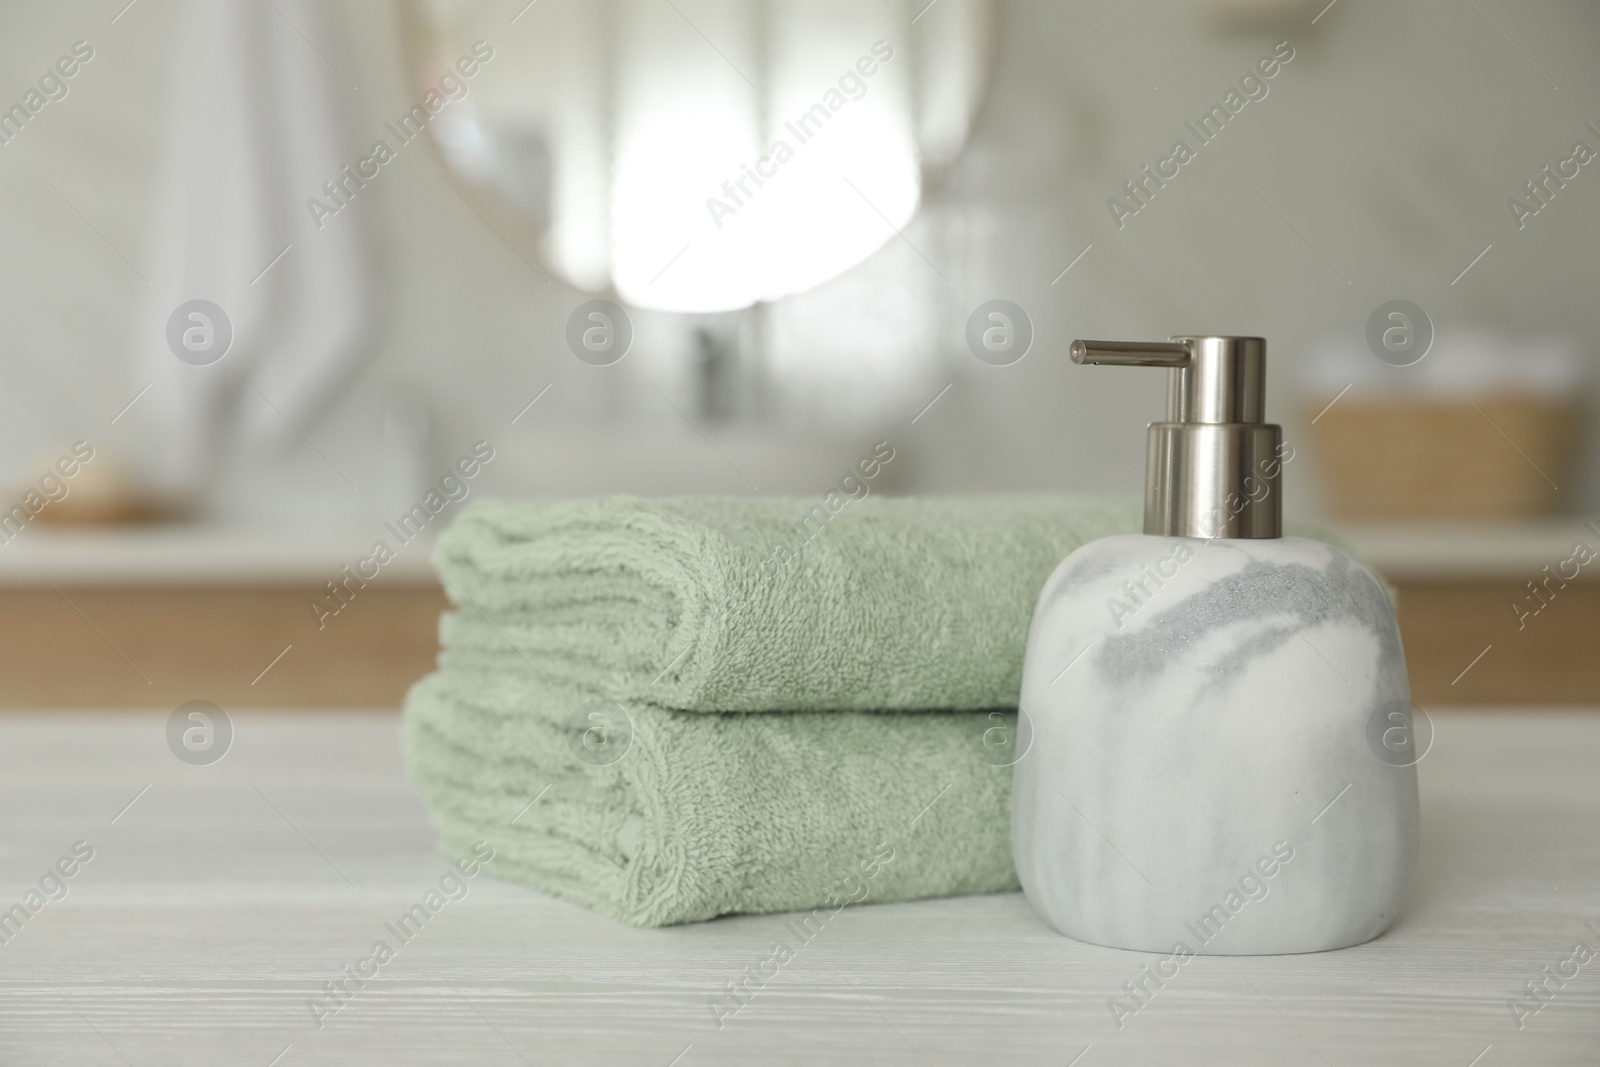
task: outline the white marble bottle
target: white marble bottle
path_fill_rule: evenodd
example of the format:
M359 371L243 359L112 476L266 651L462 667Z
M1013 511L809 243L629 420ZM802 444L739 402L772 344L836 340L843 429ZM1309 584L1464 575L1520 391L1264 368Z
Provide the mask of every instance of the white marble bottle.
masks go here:
M1161 346L1075 342L1073 361L1172 366L1171 422L1152 424L1146 534L1110 537L1081 547L1058 566L1040 595L1028 641L1021 698L1023 755L1014 768L1013 847L1021 884L1036 911L1060 933L1096 944L1174 954L1266 954L1326 950L1360 943L1380 934L1397 916L1417 842L1417 803L1407 679L1398 629L1385 589L1370 571L1328 544L1280 535L1279 474L1290 457L1278 428L1260 420L1265 346L1258 338L1186 337Z

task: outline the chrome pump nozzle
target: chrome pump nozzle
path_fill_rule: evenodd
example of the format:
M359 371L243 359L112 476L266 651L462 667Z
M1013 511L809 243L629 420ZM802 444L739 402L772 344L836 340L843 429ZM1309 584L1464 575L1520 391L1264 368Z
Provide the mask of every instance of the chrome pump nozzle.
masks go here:
M1145 526L1146 534L1207 538L1275 538L1281 536L1281 426L1263 422L1266 342L1260 337L1180 336L1161 343L1074 340L1070 352L1073 363L1170 368L1167 420L1149 426Z

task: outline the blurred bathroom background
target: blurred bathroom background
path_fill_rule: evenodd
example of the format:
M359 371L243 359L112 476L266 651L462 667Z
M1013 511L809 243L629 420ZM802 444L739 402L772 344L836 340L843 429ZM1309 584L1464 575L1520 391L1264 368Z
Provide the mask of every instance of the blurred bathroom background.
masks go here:
M1297 452L1285 478L1289 515L1330 524L1397 582L1419 700L1594 703L1600 682L1584 665L1600 602L1584 571L1534 624L1514 606L1544 565L1567 563L1600 503L1600 430L1589 417L1600 358L1600 304L1593 299L1600 189L1600 8L1580 0L1159 0L410 0L70 0L0 13L0 461L9 524L0 534L9 704L159 703L196 697L255 704L391 704L428 663L439 596L426 567L427 541L464 499L490 494L820 493L878 440L893 443L888 493L1141 492L1145 425L1165 410L1161 376L1098 373L1066 359L1072 338L1159 339L1178 333L1258 334L1269 338L1268 410ZM398 551L329 618L308 606L383 538ZM485 445L493 455L465 479L457 462Z

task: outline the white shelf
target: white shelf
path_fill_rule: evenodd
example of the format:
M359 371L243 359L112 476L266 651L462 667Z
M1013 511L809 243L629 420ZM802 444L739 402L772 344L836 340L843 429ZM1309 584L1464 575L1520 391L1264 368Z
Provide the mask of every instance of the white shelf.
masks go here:
M380 569L384 581L427 584L436 581L429 561L433 540L420 538L405 544L379 524L374 530L330 533L264 531L245 528L174 525L110 530L64 530L34 525L0 546L0 586L65 585L241 585L319 583L337 578L342 568L369 556L376 540L383 539L397 555Z
M403 545L381 525L371 530L324 533L263 531L246 527L166 526L112 530L63 530L35 525L0 547L0 585L244 585L322 582L337 576L341 568L368 556L379 537L397 551L396 558L381 569L385 580L412 583L436 582L429 560L433 542L422 538ZM1484 579L1533 577L1543 566L1567 560L1580 539L1600 553L1600 531L1576 519L1517 523L1429 523L1336 524L1331 527L1362 559L1393 579Z
M1466 579L1533 578L1546 564L1553 566L1572 557L1574 546L1581 540L1600 553L1600 530L1580 519L1557 519L1512 523L1472 522L1467 521L1365 524L1335 524L1331 528L1371 566L1393 579ZM1600 577L1600 560L1583 571L1585 577Z

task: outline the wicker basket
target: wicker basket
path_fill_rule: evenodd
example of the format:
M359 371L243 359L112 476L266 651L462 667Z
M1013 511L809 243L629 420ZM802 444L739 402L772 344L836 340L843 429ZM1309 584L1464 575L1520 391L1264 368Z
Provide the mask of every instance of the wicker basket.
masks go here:
M1579 406L1520 395L1502 394L1468 401L1362 398L1346 398L1320 414L1312 428L1332 507L1339 515L1351 518L1521 518L1548 513L1556 503L1557 489L1570 473L1582 417ZM1308 409L1308 419L1317 416L1320 405Z

